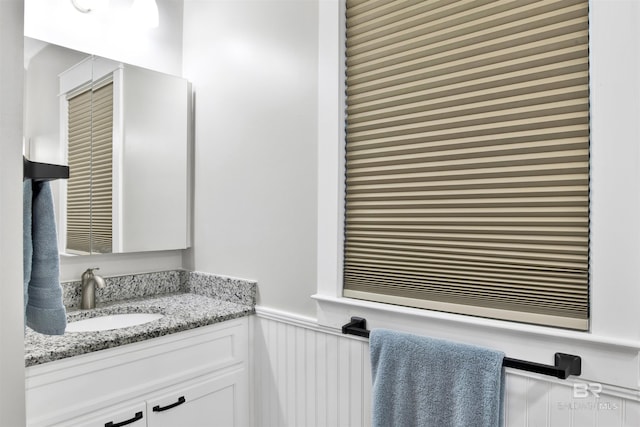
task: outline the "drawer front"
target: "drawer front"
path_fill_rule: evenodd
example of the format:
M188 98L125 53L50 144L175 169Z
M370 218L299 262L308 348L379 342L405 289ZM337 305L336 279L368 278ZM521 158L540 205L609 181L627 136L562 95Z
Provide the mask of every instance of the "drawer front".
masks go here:
M147 398L148 425L155 427L173 427L178 426L201 427L231 427L245 425L242 411L246 413L246 407L243 401L243 372L236 371L213 377L188 385L183 385L162 394Z

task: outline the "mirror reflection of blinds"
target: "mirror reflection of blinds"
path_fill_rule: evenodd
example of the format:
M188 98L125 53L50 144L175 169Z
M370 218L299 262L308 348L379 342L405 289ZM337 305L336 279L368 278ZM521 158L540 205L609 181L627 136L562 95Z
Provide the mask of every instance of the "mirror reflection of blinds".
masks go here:
M346 199L344 296L464 314L585 330L588 326L589 148L588 4L586 0L389 2L388 1L348 1L347 6L347 88Z
M72 97L68 101L68 163L70 170L70 176L67 182L67 249L84 253L91 253L91 219L90 215L91 209L91 89Z
M92 251L99 253L112 253L112 172L113 142L113 82L96 89L93 93L92 155L92 213Z
M84 253L110 253L112 249L112 210L113 94L113 84L110 83L81 93L69 99L68 135L69 165L71 171L67 186L67 250Z

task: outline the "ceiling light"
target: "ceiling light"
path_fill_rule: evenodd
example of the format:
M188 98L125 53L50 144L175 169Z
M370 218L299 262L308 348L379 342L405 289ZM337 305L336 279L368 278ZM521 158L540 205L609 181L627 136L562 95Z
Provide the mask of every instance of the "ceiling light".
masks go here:
M88 13L94 11L98 9L105 8L107 5L108 0L71 0L72 5L80 12L84 13Z

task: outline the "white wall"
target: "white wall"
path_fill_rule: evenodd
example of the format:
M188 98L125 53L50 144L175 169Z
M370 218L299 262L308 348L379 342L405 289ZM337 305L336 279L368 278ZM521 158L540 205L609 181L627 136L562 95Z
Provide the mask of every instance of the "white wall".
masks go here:
M63 48L59 46L48 44L29 60L25 76L25 111L24 136L28 142L30 149L27 154L30 160L41 162L59 164L65 161L60 144L60 128L59 97L60 87L58 75L62 72L86 58L87 54ZM38 43L32 39L25 39L25 45Z
M259 304L315 316L315 307L309 296L315 292L316 215L317 39L317 2L308 0L210 1L186 0L184 10L184 77L193 82L196 102L195 192L194 245L192 264L196 270L257 280L259 284Z
M2 57L0 64L0 272L0 426L20 426L25 424L24 385L23 307L22 262L22 120L23 116L22 107L23 88L22 16L23 6L21 0L2 0L0 4L0 50Z

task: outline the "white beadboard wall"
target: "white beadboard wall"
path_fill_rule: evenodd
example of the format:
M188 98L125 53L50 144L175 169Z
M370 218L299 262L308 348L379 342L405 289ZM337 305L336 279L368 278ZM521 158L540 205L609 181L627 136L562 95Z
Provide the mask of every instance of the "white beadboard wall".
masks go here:
M253 317L254 356L253 365L253 425L263 427L290 427L317 426L344 427L367 426L371 425L370 404L371 385L368 340L347 336L317 326L313 320L258 309L258 314ZM573 381L563 381L518 371L509 371L506 378L505 423L507 427L640 427L640 400L638 394L604 385L599 398L573 398Z

